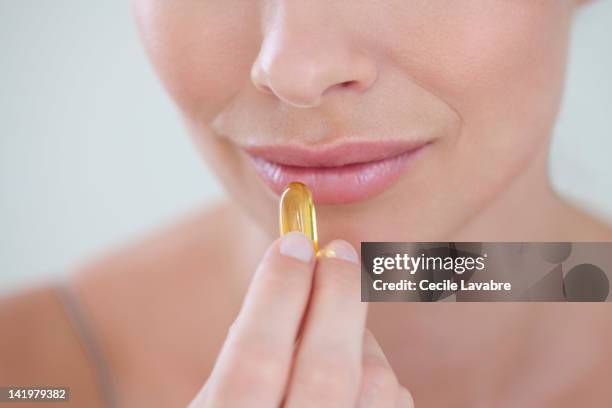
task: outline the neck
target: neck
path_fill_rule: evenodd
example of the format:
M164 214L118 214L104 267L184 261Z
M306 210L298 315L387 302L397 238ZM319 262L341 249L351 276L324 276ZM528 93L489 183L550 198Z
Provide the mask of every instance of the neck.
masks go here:
M599 223L567 203L554 191L550 183L548 168L549 158L549 146L545 143L529 166L511 182L510 186L499 194L493 201L476 216L452 235L452 241L571 241L609 239L609 231Z

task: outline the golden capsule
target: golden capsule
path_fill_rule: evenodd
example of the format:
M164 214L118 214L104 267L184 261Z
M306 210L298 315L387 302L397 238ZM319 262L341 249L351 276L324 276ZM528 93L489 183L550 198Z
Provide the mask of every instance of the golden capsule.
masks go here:
M290 182L280 198L279 217L280 232L281 236L293 231L298 231L303 233L313 241L315 254L318 250L316 220L315 208L310 190L303 183L297 182Z

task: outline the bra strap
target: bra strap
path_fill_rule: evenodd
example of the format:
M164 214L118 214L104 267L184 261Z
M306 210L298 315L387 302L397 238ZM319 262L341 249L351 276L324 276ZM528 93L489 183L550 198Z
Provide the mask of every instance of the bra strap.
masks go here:
M83 304L80 301L77 294L68 281L58 283L54 288L72 325L78 336L86 354L93 366L97 383L104 406L110 408L118 408L116 392L113 382L109 365L102 348L96 336Z

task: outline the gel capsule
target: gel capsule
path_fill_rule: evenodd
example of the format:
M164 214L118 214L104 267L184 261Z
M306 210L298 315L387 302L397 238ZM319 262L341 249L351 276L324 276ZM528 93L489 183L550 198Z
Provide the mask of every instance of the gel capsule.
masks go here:
M316 214L311 192L304 183L296 182L291 182L287 186L280 199L279 217L280 233L282 236L293 231L298 231L303 233L313 241L314 249L316 253L318 249L316 221Z

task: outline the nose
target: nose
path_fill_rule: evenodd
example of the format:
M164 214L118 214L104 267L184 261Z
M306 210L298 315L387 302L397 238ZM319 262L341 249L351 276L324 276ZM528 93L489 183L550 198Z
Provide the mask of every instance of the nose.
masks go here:
M278 99L291 106L305 108L315 107L321 104L325 96L337 92L364 92L372 86L378 75L375 61L362 49L356 48L348 31L331 21L329 14L318 18L312 7L308 10L299 10L300 5L311 6L316 2L295 1L290 4L281 1L282 7L275 10L264 26L265 34L258 54L251 69L251 79L256 88L262 92L275 95Z

